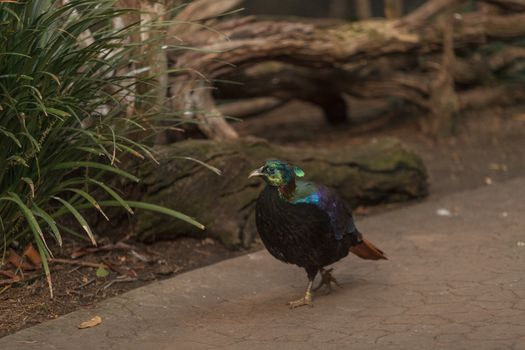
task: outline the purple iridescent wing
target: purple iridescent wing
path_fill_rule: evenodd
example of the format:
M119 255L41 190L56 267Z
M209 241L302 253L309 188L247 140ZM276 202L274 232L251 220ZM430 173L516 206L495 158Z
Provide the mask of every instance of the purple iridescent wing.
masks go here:
M341 239L346 235L355 233L357 231L354 224L350 209L342 198L333 190L327 187L304 181L297 181L293 197L290 202L294 204L304 203L314 205L326 212L330 218L330 222L336 239Z

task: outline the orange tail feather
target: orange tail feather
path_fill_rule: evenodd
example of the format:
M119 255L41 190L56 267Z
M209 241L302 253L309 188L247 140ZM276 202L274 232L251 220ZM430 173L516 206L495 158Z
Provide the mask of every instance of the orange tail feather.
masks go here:
M363 259L374 260L378 260L382 259L387 260L387 258L384 253L384 252L375 246L369 241L363 238L361 243L354 246L350 247L350 251L354 254Z

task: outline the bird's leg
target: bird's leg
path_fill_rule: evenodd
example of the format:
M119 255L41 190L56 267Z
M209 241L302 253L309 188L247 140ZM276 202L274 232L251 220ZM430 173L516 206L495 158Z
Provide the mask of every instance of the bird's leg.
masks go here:
M293 301L289 302L288 305L293 309L302 306L307 305L311 307L313 306L312 298L313 296L312 292L313 282L318 272L318 267L305 267L309 281L308 284L304 297L300 299Z
M313 280L314 279L310 280L309 281L306 292L304 297L297 300L292 301L288 302L288 304L292 310L293 309L302 306L309 305L307 306L313 307L312 296L312 292Z
M331 274L333 270L333 268L332 268L325 270L326 269L322 269L320 270L321 276L321 280L318 286L313 289L315 292L323 286L327 286L327 291L329 294L332 290L331 284L332 282L340 288L342 288L342 287L338 282Z

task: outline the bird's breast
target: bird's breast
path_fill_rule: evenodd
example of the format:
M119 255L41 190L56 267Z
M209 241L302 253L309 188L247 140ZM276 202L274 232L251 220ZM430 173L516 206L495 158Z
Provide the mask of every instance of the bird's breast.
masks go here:
M276 188L267 187L258 198L256 205L256 225L260 236L265 246L272 255L283 261L303 266L320 265L320 261L326 260L321 256L326 251L322 248L336 243L332 233L329 216L314 205L302 203L298 204L292 204L281 198Z

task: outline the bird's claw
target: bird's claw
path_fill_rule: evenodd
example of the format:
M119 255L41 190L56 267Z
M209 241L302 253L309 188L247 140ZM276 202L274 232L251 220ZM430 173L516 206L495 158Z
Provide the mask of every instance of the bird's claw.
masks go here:
M333 270L333 268L329 268L331 269L323 270L321 272L321 280L318 286L313 289L313 291L315 291L319 290L322 286L326 286L327 288L327 294L331 292L332 290L331 284L332 282L337 286L340 288L343 288L338 282L331 274Z
M292 309L294 309L301 306L308 306L313 307L312 294L311 292L307 292L304 297L297 300L291 301L286 304Z

